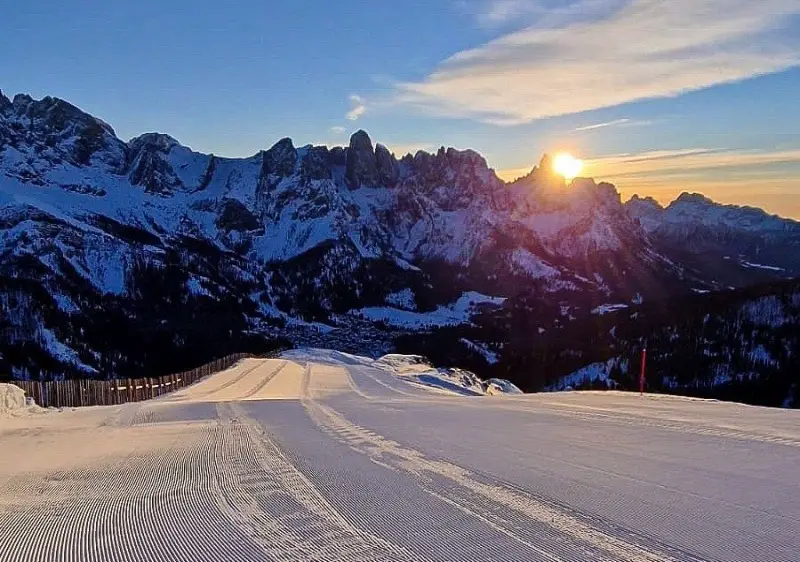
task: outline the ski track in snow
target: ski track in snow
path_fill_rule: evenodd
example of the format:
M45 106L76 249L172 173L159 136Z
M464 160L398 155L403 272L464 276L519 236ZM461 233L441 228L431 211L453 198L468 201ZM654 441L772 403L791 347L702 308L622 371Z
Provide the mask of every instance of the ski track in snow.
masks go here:
M0 420L0 562L213 561L254 560L297 561L609 561L792 560L800 549L800 537L791 531L800 523L800 488L789 477L800 458L800 418L795 414L719 403L607 393L560 393L536 396L458 397L429 391L344 354L322 353L271 360L247 360L181 391L152 401L110 408L91 408ZM640 434L649 437L639 452L636 440ZM713 479L730 476L730 487ZM652 467L663 465L663 474L652 474ZM651 472L639 473L637 460Z

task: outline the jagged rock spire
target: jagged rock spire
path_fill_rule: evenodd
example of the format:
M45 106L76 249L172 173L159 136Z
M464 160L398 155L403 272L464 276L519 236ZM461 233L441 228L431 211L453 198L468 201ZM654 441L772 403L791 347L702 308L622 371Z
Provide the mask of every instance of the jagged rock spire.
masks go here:
M12 106L11 100L4 95L1 89L0 91L0 111L4 111Z
M346 171L345 176L350 187L356 189L365 185L375 185L377 178L377 165L375 153L372 142L368 134L364 130L359 130L351 136L350 143L346 153Z

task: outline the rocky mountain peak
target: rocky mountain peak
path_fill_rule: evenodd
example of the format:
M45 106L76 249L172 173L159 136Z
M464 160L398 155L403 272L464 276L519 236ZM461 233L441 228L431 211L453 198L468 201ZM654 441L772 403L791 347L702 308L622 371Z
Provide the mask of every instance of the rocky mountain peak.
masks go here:
M663 207L657 200L650 196L642 197L637 194L634 194L625 205L632 206L641 206L659 210L663 210Z
M14 96L13 100L13 104L15 109L22 108L26 107L34 101L32 97L23 93L19 93Z
M553 169L552 160L548 153L544 153L540 159L539 165L534 168L543 171L552 172Z
M283 178L290 176L294 173L298 158L298 153L291 138L282 138L269 149L261 153L262 159L256 190L257 197L263 207L268 204L266 200ZM319 175L319 164L309 161L308 166L312 169L311 176ZM310 160L314 160L313 154ZM305 174L310 170L306 169Z
M397 160L387 147L379 143L375 147L376 170L378 182L389 187L394 187L398 182L400 174L399 165Z
M652 231L658 228L666 211L662 205L652 197L642 197L635 195L625 203L625 209L631 217L639 221L640 225L648 232Z
M596 192L599 199L604 202L616 206L621 206L622 203L620 194L613 184L606 182L601 182L595 186ZM594 179L590 181L594 183Z
M704 205L714 205L714 202L709 198L699 193L695 193L683 192L671 205L681 204Z
M94 117L62 99L48 96L38 101L25 94L19 94L14 97L12 105L17 116L28 118L32 127L51 132L79 129L94 126L99 128L113 136L115 135L113 128L106 123Z
M263 165L262 172L283 177L291 175L294 171L297 161L297 151L293 143L292 139L287 137L280 140L269 149L263 153Z
M301 162L301 175L306 180L328 180L332 178L331 163L331 158L329 150L324 146L308 146L306 150Z
M371 139L367 132L361 129L352 134L350 139L349 146L350 149L356 151L362 151L374 154L373 144Z
M128 144L129 148L135 153L137 153L144 149L151 149L167 154L176 146L180 146L180 142L169 135L160 133L151 132L143 134L130 140Z
M0 92L0 112L3 112L7 110L11 107L12 107L12 103L10 99L5 96L2 91L1 89Z
M518 185L524 186L528 189L536 189L549 186L558 188L567 186L564 178L554 172L551 157L546 153L542 155L538 165L534 166L528 174L511 182L511 185Z
M372 186L376 185L378 177L377 161L372 142L368 134L364 130L359 130L352 135L350 141L349 146L346 151L346 169L345 176L349 186L354 189L367 185Z
M444 153L444 155L451 165L454 165L472 168L474 170L488 170L489 168L488 164L484 157L472 149L460 150L450 147Z
M99 163L119 172L124 165L125 146L116 136L113 129L106 123L84 112L75 106L59 98L49 97L37 100L26 94L16 94L11 102L3 95L0 100L0 139L2 143L18 150L37 154L41 162L35 173L29 169L26 175L33 174L40 175L46 166L57 166L65 162L80 166L90 166L95 157Z

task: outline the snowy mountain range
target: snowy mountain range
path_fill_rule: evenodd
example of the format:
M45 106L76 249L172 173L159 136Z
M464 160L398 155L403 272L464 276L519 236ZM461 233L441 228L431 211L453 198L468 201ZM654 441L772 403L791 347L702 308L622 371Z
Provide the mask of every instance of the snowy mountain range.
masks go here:
M194 364L203 356L235 348L271 345L280 340L300 344L321 344L373 355L392 351L397 334L473 324L477 316L504 310L529 315L550 307L560 322L577 320L610 303L637 303L791 277L800 273L800 224L753 209L718 205L698 195L684 195L667 207L636 197L624 204L613 185L580 178L568 184L551 172L546 157L529 175L512 183L502 182L476 151L448 149L398 157L359 130L346 147L296 146L288 138L248 158L227 158L195 152L166 134L149 133L124 142L108 124L57 98L0 97L0 308L0 366L15 376L47 377L64 375L120 376L145 368L161 370L183 367L159 361L158 349L182 349Z

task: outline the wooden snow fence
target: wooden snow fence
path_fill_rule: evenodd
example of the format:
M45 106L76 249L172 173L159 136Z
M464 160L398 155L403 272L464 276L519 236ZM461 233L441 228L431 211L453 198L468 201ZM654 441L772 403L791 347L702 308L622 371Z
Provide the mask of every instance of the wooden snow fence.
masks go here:
M164 376L132 379L97 380L29 381L9 381L13 384L23 389L28 397L33 399L37 405L44 407L75 407L116 405L151 399L188 386L209 375L227 369L239 361L254 355L239 353L220 358L192 370ZM265 357L275 356L281 352L277 351L266 355Z

